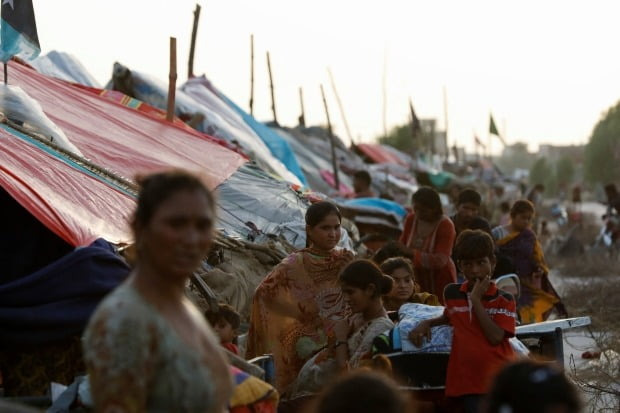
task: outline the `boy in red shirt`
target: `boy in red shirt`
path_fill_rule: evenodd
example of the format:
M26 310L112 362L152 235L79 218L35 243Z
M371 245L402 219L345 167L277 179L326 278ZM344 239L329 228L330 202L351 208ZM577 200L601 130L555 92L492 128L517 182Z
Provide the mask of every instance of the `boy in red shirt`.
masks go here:
M513 296L498 289L490 279L495 266L494 242L488 234L480 230L464 230L457 239L454 254L457 260L457 266L466 278L466 282L462 284L449 284L444 291L445 310L442 316L423 321L409 333L409 339L418 347L424 337L430 338L430 327L450 323L454 328L451 352L448 367L445 393L447 397L456 398L463 407L465 412L478 412L480 400L489 389L494 375L508 362L514 359L514 353L508 339L515 335L516 317L516 304Z
M225 304L219 304L217 311L206 311L205 316L215 331L220 340L222 346L236 355L239 355L239 350L237 346L234 342L237 336L237 331L240 325L240 315L236 312L232 306Z

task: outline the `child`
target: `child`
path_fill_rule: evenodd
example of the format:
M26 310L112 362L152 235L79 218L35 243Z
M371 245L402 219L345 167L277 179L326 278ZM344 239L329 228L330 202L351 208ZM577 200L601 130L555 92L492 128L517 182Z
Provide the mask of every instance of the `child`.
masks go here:
M467 280L462 284L449 284L444 291L445 310L442 316L423 321L409 333L409 338L416 346L420 346L423 337L430 337L430 327L448 323L453 326L453 341L448 367L445 393L447 397L454 398L461 404L466 412L479 412L479 401L488 390L494 375L509 361L515 357L508 339L515 335L516 305L513 295L499 290L490 279L496 263L493 240L490 235L480 230L465 230L458 237L455 249L458 267Z
M387 311L398 311L401 305L408 302L430 305L440 305L438 297L427 292L420 292L420 287L415 281L413 268L410 260L405 258L397 257L388 259L381 264L380 268L383 273L392 277L394 281L393 287L391 292L384 296L384 305Z
M219 304L217 312L209 311L205 312L205 316L215 331L220 340L220 344L225 348L236 355L239 355L239 350L237 346L234 342L237 336L237 331L240 325L240 316L229 304Z

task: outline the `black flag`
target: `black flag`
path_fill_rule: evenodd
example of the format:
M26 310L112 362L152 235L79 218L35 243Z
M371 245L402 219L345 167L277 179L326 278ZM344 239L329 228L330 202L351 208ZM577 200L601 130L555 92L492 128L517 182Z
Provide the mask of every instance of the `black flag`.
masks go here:
M0 60L7 62L12 56L17 55L26 59L32 59L38 56L40 49L32 0L2 0L1 13L0 48Z

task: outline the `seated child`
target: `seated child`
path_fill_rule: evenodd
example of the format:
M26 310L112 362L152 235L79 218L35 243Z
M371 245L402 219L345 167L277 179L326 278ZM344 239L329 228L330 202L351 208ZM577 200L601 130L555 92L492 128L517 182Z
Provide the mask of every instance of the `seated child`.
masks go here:
M237 331L240 325L240 316L229 304L219 304L218 311L209 311L205 312L205 316L213 328L220 340L220 344L225 348L236 355L239 355L239 349L235 343L237 335Z
M431 327L448 323L453 326L453 339L447 372L445 395L452 398L468 412L478 412L481 398L488 392L494 376L504 365L515 358L515 354L509 342L509 338L515 335L516 319L516 304L513 296L498 289L491 279L496 261L494 254L494 243L489 234L480 230L465 230L458 236L454 254L457 260L457 265L466 278L464 284L449 284L444 291L445 312L441 316L420 322L409 334L409 338L416 346L420 346L424 337L430 338Z
M398 257L388 259L381 264L380 268L383 273L392 277L394 281L392 291L383 297L384 301L384 306L387 311L398 311L401 306L406 303L417 303L436 306L440 304L436 295L426 292L420 292L420 287L415 281L413 268L410 260L406 258Z

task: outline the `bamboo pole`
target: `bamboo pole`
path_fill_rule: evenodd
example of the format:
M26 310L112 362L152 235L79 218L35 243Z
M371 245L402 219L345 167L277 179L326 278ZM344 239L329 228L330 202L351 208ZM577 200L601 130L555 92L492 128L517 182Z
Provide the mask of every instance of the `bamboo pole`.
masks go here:
M445 147L446 151L445 156L445 160L447 163L449 156L449 149L450 151L448 136L448 108L447 93L447 89L445 85L444 85L443 89L444 109L444 118L445 140Z
M333 135L331 123L328 108L324 91L323 85L321 83L320 87L326 115L328 132L331 148L332 163L335 187L338 192L340 189L339 175L338 168L338 164L336 156L335 144L335 140Z
M176 38L170 36L170 58L169 81L168 97L167 108L167 113L166 118L168 121L172 121L174 116L175 102L175 93L177 76L176 59Z
M194 77L193 69L194 61L195 46L197 33L198 24L201 8L199 4L196 4L196 7L194 11L194 17L192 31L190 47L188 63L188 79Z
M301 113L298 120L299 126L304 127L305 127L305 112L303 96L303 92L302 87L299 87L299 97L300 101Z
M4 66L4 83L7 84L8 82L8 65L5 61Z
M267 52L267 61L270 86L272 105L273 120L276 125L279 125L277 118L276 109L274 90L274 86L272 72L270 60L270 55L268 51Z
M250 99L249 103L250 111L251 116L255 115L253 111L254 107L254 37L252 33L251 35L250 43L251 49L251 62L250 85Z
M350 130L342 103L338 93L336 87L332 72L331 72L330 68L327 69L330 80L331 85L335 96L347 134L352 146L355 146L355 142L350 131Z

